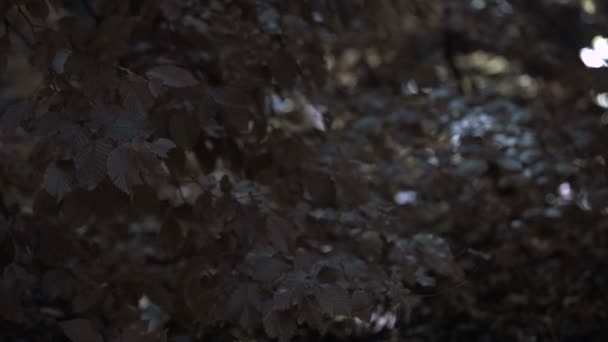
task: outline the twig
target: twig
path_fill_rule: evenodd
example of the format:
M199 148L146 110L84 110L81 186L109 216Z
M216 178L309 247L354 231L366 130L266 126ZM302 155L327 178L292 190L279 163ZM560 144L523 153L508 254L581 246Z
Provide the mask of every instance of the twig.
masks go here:
M15 27L9 22L8 18L4 18L5 24L7 31L11 31L12 32L16 35L25 43L27 47L33 50L34 44L28 40L26 36Z
M35 33L34 27L36 27L36 25L34 25L29 17L17 3L13 0L13 3L17 9L19 13L26 21L30 27L30 31L31 30L33 35L35 35L36 31Z

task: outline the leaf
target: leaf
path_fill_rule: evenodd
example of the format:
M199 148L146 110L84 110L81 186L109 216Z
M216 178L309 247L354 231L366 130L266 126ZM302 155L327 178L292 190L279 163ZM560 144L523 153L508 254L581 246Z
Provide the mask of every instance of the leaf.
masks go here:
M100 101L96 101L93 106L92 110L89 114L91 127L94 132L100 129L105 126L111 125L114 120L118 117L118 113L120 112L120 108L115 106L109 106L105 103Z
M327 314L323 310L318 300L313 296L305 296L300 299L298 306L298 324L305 323L312 328L321 332L326 331L327 327L333 320L331 319L327 319Z
M418 233L413 238L423 256L423 265L435 272L442 275L450 277L456 280L461 280L463 276L462 269L458 266L454 260L448 244L444 239L430 234Z
M91 144L89 148L85 148L77 155L74 158L76 170L76 174L78 181L84 185L87 190L91 190L95 189L105 176L107 168L107 162L108 156L112 148L111 144L107 141L103 139L98 139Z
M282 286L275 291L273 298L273 307L272 305L273 310L286 310L290 308L290 307L294 305L294 300L292 292Z
M109 106L102 102L98 102L90 113L91 121L87 124L91 130L95 132L99 131L109 138L120 143L128 142L137 137L148 135L146 118L145 113L139 112L130 112L117 106Z
M280 311L272 310L264 316L263 323L266 332L270 337L274 338L278 338L280 342L286 341L290 341L295 333L297 327L295 314L293 310Z
M130 195L132 186L143 184L144 177L155 177L163 174L164 170L158 157L164 154L166 150L172 146L172 142L167 139L153 143L132 143L124 144L112 150L107 159L107 174L118 189Z
M227 303L229 315L239 322L244 329L251 331L256 327L255 317L259 317L259 312L262 306L259 288L257 284L253 283L241 283L232 293ZM252 315L252 311L254 311L255 315Z
M126 81L121 84L119 90L122 101L122 105L129 113L145 113L154 103L154 99L148 87L147 83L144 78L137 77L136 81Z
M104 342L102 337L100 333L93 325L89 320L85 319L78 318L72 320L60 322L59 324L63 331L66 336L73 342Z
M165 170L164 170L158 157L153 153L149 151L144 148L140 149L135 149L134 152L136 157L137 163L136 167L142 177L153 177L163 175Z
M121 115L114 121L110 124L106 126L104 131L106 136L120 143L124 142L128 142L139 136L147 136L148 134L145 129L146 127L146 123L143 116L138 117L134 116L129 113L121 113Z
M136 157L131 149L123 145L113 150L109 155L107 161L107 174L118 189L128 194L132 193L130 189L133 185L142 184L142 181L138 170Z
M249 274L254 280L264 283L269 283L279 278L288 267L287 264L271 254L257 253L254 251L248 254L246 259L248 264Z
M73 188L73 180L66 170L54 163L48 166L45 172L44 177L44 186L47 192L51 195L55 197L59 200L66 194L70 192Z
M169 123L169 129L171 137L180 148L187 149L191 149L197 142L201 131L199 126L198 117L196 113L192 111L181 111L179 112L175 112L171 117Z
M320 284L315 290L315 294L323 310L324 311L333 316L342 315L350 316L351 312L351 304L350 297L347 290L338 285L332 284Z
M184 87L189 87L198 85L199 83L189 71L183 68L172 65L160 65L150 69L146 72L146 76L151 79L158 79L167 86L179 88Z
M151 143L145 143L145 147L151 152L159 157L166 158L168 157L168 152L173 149L176 148L176 144L172 141L165 138L161 138Z
M371 297L367 293L362 290L356 290L352 295L351 301L352 305L352 314L360 319L364 321L368 321L370 319L372 312L374 308L374 303Z
M282 281L282 285L294 294L294 296L299 297L303 296L311 287L311 281L307 273L301 270L297 270L287 273Z
M61 128L61 134L65 136L70 141L72 153L74 157L86 152L87 150L91 148L91 144L90 140L88 136L80 125L72 124L67 124Z

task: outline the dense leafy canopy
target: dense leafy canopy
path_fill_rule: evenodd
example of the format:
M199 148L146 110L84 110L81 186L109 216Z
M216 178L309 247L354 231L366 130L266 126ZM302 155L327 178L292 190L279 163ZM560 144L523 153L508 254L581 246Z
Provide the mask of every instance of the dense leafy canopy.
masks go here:
M605 208L608 204L604 143L606 118L597 95L606 87L602 58L591 71L578 58L592 37L608 30L603 4L597 1L454 0L428 1L121 0L17 0L0 2L0 190L0 335L30 341L159 341L272 338L282 341L330 336L346 339L426 336L431 340L600 340L600 321L608 319L604 293L607 286Z

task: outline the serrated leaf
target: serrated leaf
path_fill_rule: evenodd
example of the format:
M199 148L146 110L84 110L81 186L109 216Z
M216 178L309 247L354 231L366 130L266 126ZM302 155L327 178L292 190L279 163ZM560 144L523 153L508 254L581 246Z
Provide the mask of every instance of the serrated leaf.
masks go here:
M66 336L73 342L104 342L102 337L100 333L93 325L89 320L85 319L78 318L72 320L60 322L59 324L63 331Z
M69 125L69 127L66 127L66 134L70 136L72 144L72 152L73 156L79 155L85 151L90 148L90 140L83 129L78 125Z
M110 124L106 126L104 131L106 136L120 143L130 141L136 137L140 136L144 136L148 134L145 130L146 126L143 117L132 117L127 113L121 113L121 115L114 121Z
M232 293L228 301L228 313L240 323L243 328L251 331L256 327L252 324L256 321L253 316L259 316L259 311L262 306L259 288L257 284L253 283L241 283ZM252 315L252 311L254 311L255 315Z
M183 68L172 65L160 65L150 69L146 72L146 76L151 79L157 79L167 86L179 88L184 87L189 87L198 85L199 83L189 71Z
M143 184L143 177L155 177L165 173L158 155L150 151L150 145L147 143L142 144L128 143L115 148L109 155L107 159L107 174L115 185L122 191L129 194L131 193L131 187L136 185ZM162 141L156 148L158 153L164 152L164 149L171 146L170 140Z
M145 80L138 77L135 81L126 81L122 83L119 89L123 106L129 113L144 113L154 104L154 99L148 88L148 84Z
M350 297L347 290L338 285L332 284L320 284L315 290L315 294L323 310L329 314L334 316L339 315L343 315L350 316L351 312L351 304Z
M117 188L130 195L132 185L143 184L139 172L136 157L131 149L125 146L120 146L112 151L109 155L107 161L107 173L110 178Z
M73 188L73 179L64 169L53 163L48 166L45 172L44 177L44 186L47 192L54 197L60 199L66 194L70 192Z
M326 315L318 301L315 296L303 296L298 303L298 314L297 321L299 325L305 323L313 328L322 332L326 329L328 325L333 320L329 319L330 320L326 319Z
M247 256L247 262L249 266L250 276L255 280L260 282L267 283L271 282L277 279L287 268L286 263L272 256L260 255L255 255L251 253Z
M101 132L107 137L120 143L128 142L137 137L146 136L150 133L147 129L145 112L129 112L115 105L109 106L102 102L97 102L90 114L89 128L95 132Z
M291 340L291 339L295 333L297 327L295 314L292 310L280 311L272 310L264 316L263 323L265 331L270 337L277 338L282 342Z
M90 118L90 122L91 128L95 131L105 126L108 126L112 124L114 120L118 117L118 113L120 112L120 108L115 106L109 106L104 103L100 101L95 101L93 108L89 114Z
M112 149L112 145L107 141L103 139L98 139L91 144L88 148L84 148L74 159L76 170L76 174L78 181L84 185L87 190L93 190L102 180L105 176L107 171L107 161L109 153Z

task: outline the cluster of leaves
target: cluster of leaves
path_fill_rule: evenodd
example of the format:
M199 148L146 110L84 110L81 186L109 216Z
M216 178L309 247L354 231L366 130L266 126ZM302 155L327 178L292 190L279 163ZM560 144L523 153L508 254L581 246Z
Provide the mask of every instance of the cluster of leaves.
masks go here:
M406 238L389 200L371 192L348 159L325 154L320 122L297 135L269 125L273 110L267 105L270 93L299 91L309 94L326 82L325 51L345 9L342 1L286 4L276 1L42 1L14 0L0 4L4 27L0 33L0 70L20 70L2 81L6 89L0 98L2 139L2 187L9 206L0 218L1 266L0 313L7 331L30 331L48 336L63 335L73 341L166 341L167 327L193 335L205 334L219 327L288 340L302 327L327 332L337 320L354 319L368 324L380 303L407 313L409 288L431 286L441 279L459 280L462 276L444 240L425 233Z
M92 341L170 341L217 337L288 339L330 334L348 339L390 328L407 339L456 340L592 340L603 333L600 323L607 319L604 301L607 229L603 210L608 204L605 162L605 116L587 94L606 91L602 71L590 72L577 60L578 48L607 26L600 2L503 0L471 1L343 1L208 0L194 1L11 0L0 3L0 181L0 335L9 339ZM459 249L458 266L441 234Z
M606 267L606 242L605 115L589 95L605 91L604 74L587 69L577 58L580 46L597 34L606 32L605 12L598 11L592 15L576 1L484 1L472 6L454 0L446 19L423 29L422 39L416 39L416 29L411 29L410 45L396 53L400 56L374 67L365 53L344 53L342 58L358 61L337 72L353 74L359 83L342 82L349 92L343 97L338 91L333 105L338 109L350 98L348 109L357 114L350 117L339 140L342 152L359 161L360 172L375 183L376 188L389 194L402 192L404 196L398 200L410 203L398 211L405 227L429 227L448 236L458 250L469 250L460 259L469 281L466 285L425 302L413 312L414 321L402 333L406 340L478 340L499 341L602 340L606 338L603 327L607 304L602 295L608 279L600 269ZM393 45L378 47L376 37L366 45L356 42L361 49L394 49ZM454 78L430 72L425 67L446 69ZM430 63L424 63L410 55L418 48ZM432 41L433 32L450 44L438 45ZM606 4L593 2L599 8ZM416 62L416 70L408 70Z

